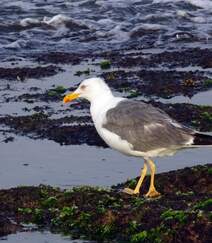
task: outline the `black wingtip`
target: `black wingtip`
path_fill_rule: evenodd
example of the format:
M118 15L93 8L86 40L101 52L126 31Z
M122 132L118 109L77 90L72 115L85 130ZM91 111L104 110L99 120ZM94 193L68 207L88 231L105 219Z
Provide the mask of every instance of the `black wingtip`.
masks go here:
M194 140L193 145L212 145L212 136L210 135L199 133L195 133L194 136Z

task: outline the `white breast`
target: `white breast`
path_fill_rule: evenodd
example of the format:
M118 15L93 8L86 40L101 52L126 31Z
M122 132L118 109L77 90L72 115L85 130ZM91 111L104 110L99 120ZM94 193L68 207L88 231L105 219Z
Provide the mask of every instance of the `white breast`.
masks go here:
M124 99L124 98L117 97L113 97L109 99L111 100L102 99L101 102L96 102L91 104L90 112L96 129L98 133L107 144L111 147L123 153L130 155L132 150L132 145L125 140L123 140L117 135L102 127L106 120L106 114L108 110L115 107L120 101Z

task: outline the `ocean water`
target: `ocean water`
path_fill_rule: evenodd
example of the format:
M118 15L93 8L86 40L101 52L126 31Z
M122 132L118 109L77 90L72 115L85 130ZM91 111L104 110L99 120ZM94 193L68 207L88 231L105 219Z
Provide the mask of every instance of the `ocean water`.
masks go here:
M99 51L103 50L134 47L138 48L155 47L168 47L172 48L177 46L194 45L195 42L197 46L211 45L212 41L211 37L212 31L212 2L209 0L187 0L183 1L177 0L173 1L165 0L119 0L115 1L109 0L49 0L45 1L41 0L14 0L12 1L2 0L0 8L0 52L5 55L9 53L17 55L30 54L36 52L63 50L77 52Z

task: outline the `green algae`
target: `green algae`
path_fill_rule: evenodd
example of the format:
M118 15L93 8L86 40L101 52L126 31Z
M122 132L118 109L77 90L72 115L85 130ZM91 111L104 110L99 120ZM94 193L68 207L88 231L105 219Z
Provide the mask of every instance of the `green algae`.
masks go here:
M212 87L212 79L208 79L204 81L204 85L207 87Z
M157 178L158 187L167 188L172 183L181 183L181 190L176 190L172 189L171 193L166 193L157 200L150 200L140 195L135 197L127 195L116 189L107 189L99 187L92 187L88 186L76 187L66 190L44 186L30 188L26 187L22 187L15 189L14 196L19 195L23 189L23 195L18 197L18 201L17 218L26 223L35 223L41 228L48 228L52 231L69 235L73 238L81 238L89 240L95 240L99 242L129 242L133 243L140 242L171 242L175 240L188 240L188 233L185 234L185 230L191 227L195 227L193 233L197 239L201 239L202 230L204 229L204 239L208 239L210 230L209 223L211 219L211 200L208 193L199 193L200 190L207 191L211 187L209 186L210 176L207 171L212 167L208 165L206 166L198 166L164 174ZM188 175L195 178L197 182L194 187L186 187L188 178ZM0 192L0 210L2 204L5 200L4 192ZM13 190L7 195L11 197ZM180 178L177 182L173 178ZM122 185L124 188L128 181ZM144 181L144 187L146 187L146 181ZM13 199L7 202L13 202Z
M162 242L161 232L161 228L159 227L155 228L153 228L147 231L148 230L144 230L138 233L133 235L130 240L130 243L162 243L163 241Z
M104 60L100 62L100 65L101 69L109 69L111 66L111 62L108 60Z
M208 198L210 199L207 199L197 203L194 208L197 209L203 209L201 210L210 209L208 208L212 209L212 198Z
M208 112L203 112L201 115L203 119L204 119L209 122L212 122L212 114Z
M47 91L47 95L51 97L58 96L59 96L65 93L67 90L66 88L60 85L61 86L57 86L53 89L51 89Z
M212 168L208 168L208 174L212 175Z
M85 69L87 70L80 70L78 71L73 75L77 76L86 75L90 75L91 70L90 69L90 68Z
M185 223L187 218L187 213L181 210L175 210L169 209L165 211L161 214L161 219L166 220L164 221L173 220L173 219L179 221L181 223Z

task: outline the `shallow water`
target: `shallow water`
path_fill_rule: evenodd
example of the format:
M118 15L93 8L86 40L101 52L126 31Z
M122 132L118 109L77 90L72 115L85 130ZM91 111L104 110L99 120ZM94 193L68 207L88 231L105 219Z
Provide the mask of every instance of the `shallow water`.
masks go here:
M164 99L162 98L156 99L164 103L186 103L198 105L203 105L207 106L208 105L210 106L212 104L211 100L212 94L212 90L210 90L206 91L200 92L194 95L190 98L185 96L180 95L169 99Z
M28 138L17 136L14 142L8 143L2 143L0 147L1 161L0 182L1 188L6 188L15 187L19 185L32 185L47 184L63 188L68 188L79 185L110 186L125 181L126 179L138 176L143 165L142 158L129 157L121 154L109 148L106 149L92 146L84 145L61 146L54 142L46 140L33 140ZM163 172L195 165L208 163L212 163L211 152L211 148L197 148L178 152L174 157L156 158L157 172Z
M85 243L89 241L77 240L70 240L70 237L60 236L62 235L57 234L53 234L47 231L43 231L45 232L20 232L16 234L12 234L6 237L4 237L0 238L0 242L19 243L29 243L27 242L34 243L65 243L69 242L76 243Z

